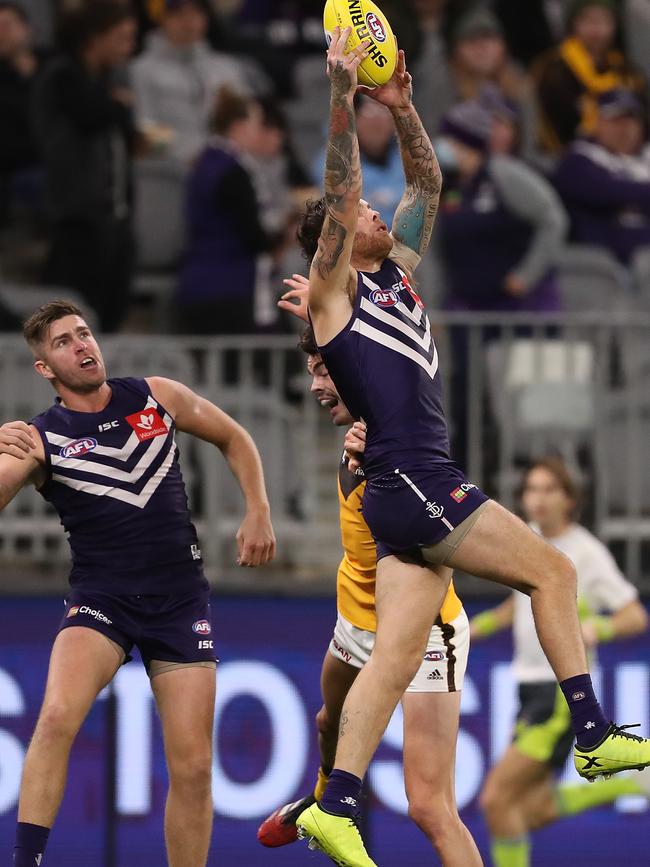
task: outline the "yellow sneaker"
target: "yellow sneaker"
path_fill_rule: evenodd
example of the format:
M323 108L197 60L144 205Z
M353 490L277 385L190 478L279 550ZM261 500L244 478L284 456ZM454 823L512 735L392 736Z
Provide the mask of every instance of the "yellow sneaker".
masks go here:
M641 770L650 765L650 740L629 733L625 730L636 726L617 726L612 723L605 736L598 745L589 749L580 749L576 743L574 750L574 764L579 775L587 780L592 781L599 777L609 777L616 773L627 770Z
M296 822L299 837L308 841L309 848L320 850L340 867L378 867L369 857L355 821L347 817L336 816L325 812L316 803L301 813Z

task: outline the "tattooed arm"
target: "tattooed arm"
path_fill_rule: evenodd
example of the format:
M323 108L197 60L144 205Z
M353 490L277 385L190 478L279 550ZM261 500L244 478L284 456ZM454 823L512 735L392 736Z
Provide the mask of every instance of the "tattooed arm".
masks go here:
M406 69L404 52L400 50L394 75L386 85L372 90L362 89L370 96L388 107L393 117L399 141L406 182L406 189L394 216L392 234L396 243L392 256L404 260L412 272L429 244L438 206L442 182L441 172L429 137L412 103L412 79Z
M353 105L353 100L357 85L357 67L367 54L365 42L345 56L344 49L351 30L335 28L327 55L328 72L331 84L330 123L326 157L324 182L326 213L316 253L311 265L310 280L309 307L320 344L327 342L339 332L350 317L350 287L353 274L350 261L357 221L361 191L361 168Z

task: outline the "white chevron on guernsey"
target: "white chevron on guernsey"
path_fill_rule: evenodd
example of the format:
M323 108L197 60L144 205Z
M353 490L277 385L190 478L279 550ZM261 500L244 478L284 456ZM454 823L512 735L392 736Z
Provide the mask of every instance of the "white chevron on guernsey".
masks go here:
M408 358L416 363L423 368L433 380L438 369L438 354L434 343L433 346L433 357L430 362L419 352L395 338L357 318L350 329L357 332L371 340Z
M161 435L149 440L147 450L132 471L121 470L99 462L74 458L68 458L57 455L51 455L52 466L59 466L69 470L74 470L97 475L124 482L133 483L138 482L155 459L165 444L167 437ZM95 447L92 453L96 453L99 447Z
M417 325L421 325L424 312L421 308L416 305L411 311L401 300L395 305L395 309L398 310ZM386 291L376 283L369 278L368 278L366 274L360 272L362 280L370 290ZM405 276L402 271L398 272L404 277Z
M360 303L360 308L370 315L389 326L399 331L414 342L418 344L424 351L430 352L432 347L432 342L428 317L425 317L425 333L421 335L412 327L401 320L375 305L363 296Z
M97 496L108 496L139 508L144 508L167 475L173 463L176 446L174 437L164 461L145 485L139 495L119 488L110 487L72 478L56 473L52 473L52 479L75 490Z
M128 460L136 449L141 444L134 430L131 435L121 448L98 445L93 449L93 454L106 456L116 460L120 460L124 461ZM47 431L46 434L47 439L51 444L63 447L69 445L77 440ZM143 411L150 408L158 409L159 405L153 398L149 397ZM173 420L166 412L162 419L169 429Z

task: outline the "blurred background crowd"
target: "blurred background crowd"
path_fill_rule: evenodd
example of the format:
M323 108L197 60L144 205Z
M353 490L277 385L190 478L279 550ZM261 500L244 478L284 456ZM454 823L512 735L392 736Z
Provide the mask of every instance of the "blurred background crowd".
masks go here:
M321 0L0 0L0 331L18 327L30 286L76 291L94 311L103 331L166 331L218 335L281 332L292 328L275 307L285 274L303 269L294 240L296 214L307 197L320 194L328 105ZM650 6L645 0L384 0L382 5L396 32L414 79L414 99L438 152L445 180L435 242L419 274L424 294L440 308L459 311L555 311L564 308L556 271L568 244L599 248L611 267L628 276L630 299L643 296L644 251L650 244L650 151L647 144ZM399 155L388 111L366 97L358 97L357 112L365 196L389 223L404 186Z

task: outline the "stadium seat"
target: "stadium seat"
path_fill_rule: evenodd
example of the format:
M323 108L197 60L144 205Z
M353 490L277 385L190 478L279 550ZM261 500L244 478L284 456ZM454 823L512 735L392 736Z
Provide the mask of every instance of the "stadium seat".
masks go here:
M650 247L642 247L637 250L634 255L630 266L632 279L635 290L639 310L646 313L650 314Z
M631 282L627 270L603 248L584 245L568 245L561 254L558 263L558 280L560 288L562 308L569 312L581 312L624 311L632 306Z
M159 159L145 159L135 162L135 215L134 219L137 271L133 289L135 297L151 299L154 309L154 326L157 331L166 331L169 323L169 311L171 300L176 284L176 270L185 242L184 206L187 172L181 165L172 161Z
M487 349L487 364L491 407L499 427L503 448L510 462L518 457L527 458L547 449L560 450L569 460L574 460L577 447L590 439L594 416L594 350L588 341L516 339L510 343L503 341L492 343Z

